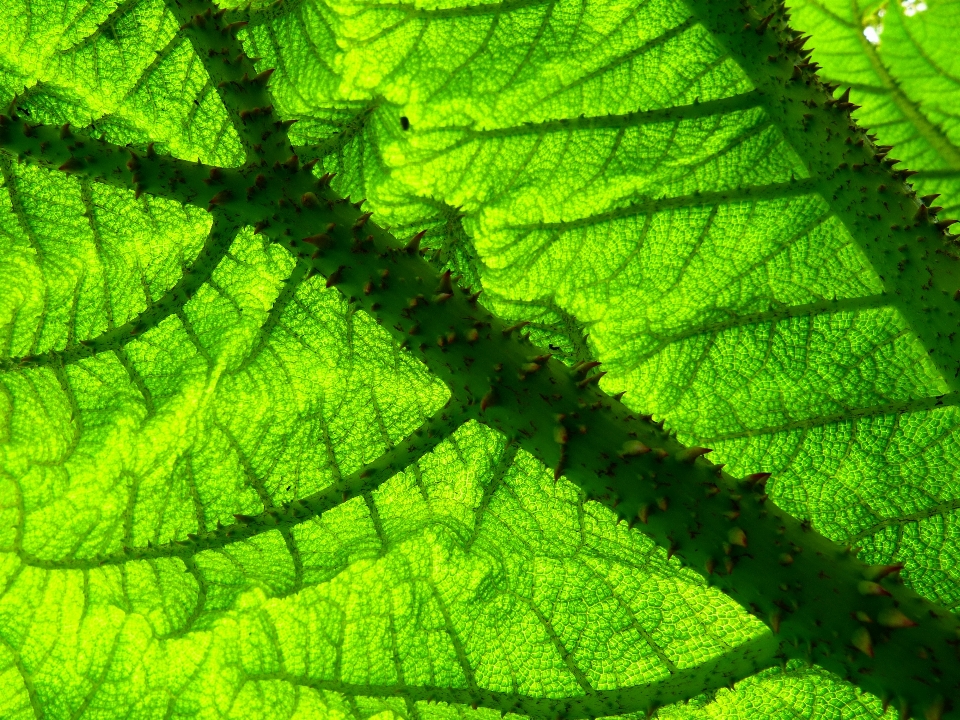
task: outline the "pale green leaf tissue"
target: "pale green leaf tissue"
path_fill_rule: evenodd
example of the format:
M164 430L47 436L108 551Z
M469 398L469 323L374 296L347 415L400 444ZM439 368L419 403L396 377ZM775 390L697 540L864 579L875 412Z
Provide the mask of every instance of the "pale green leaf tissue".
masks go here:
M514 698L566 699L606 693L628 717L643 717L634 689L719 662L769 630L596 501L583 503L574 487L483 424L467 421L376 489L303 522L197 553L174 543L321 490L395 447L448 401L449 391L369 318L252 228L224 225L201 209L28 165L0 152L0 355L11 359L57 351L126 325L190 273L202 273L195 292L113 353L28 368L4 359L0 376L0 718L493 719L500 714L466 700L476 687ZM774 122L755 83L684 3L664 0L508 0L492 3L287 0L230 10L248 22L239 38L260 69L277 68L270 82L278 115L300 120L290 131L303 161L317 157L339 193L358 199L400 238L423 228L434 263L454 268L500 317L529 321L533 339L567 361L602 360L605 389L675 429L681 442L709 446L732 474L771 471L770 498L832 539L861 546L865 557L905 563L905 582L949 609L960 603L960 416L954 396L864 252L860 237L835 212L805 162L817 148L795 146ZM43 123L67 124L108 140L228 168L244 162L242 144L203 62L162 0L6 1L0 7L0 108ZM856 118L912 170L918 194L944 193L935 204L960 210L960 68L955 39L960 4L951 0L874 4L796 0L791 25L810 34L822 77L852 88ZM659 718L875 718L881 700L813 666L772 667L729 688L690 688L689 701L661 708ZM175 549L151 560L123 557L147 544ZM655 112L684 106L679 120Z

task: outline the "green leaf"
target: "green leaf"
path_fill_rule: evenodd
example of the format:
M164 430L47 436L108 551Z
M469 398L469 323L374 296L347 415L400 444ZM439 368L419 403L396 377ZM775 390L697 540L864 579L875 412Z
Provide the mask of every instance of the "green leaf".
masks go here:
M823 65L822 76L851 88L850 100L864 107L853 114L864 126L875 129L880 145L894 145L893 155L903 161L903 166L919 173L912 179L919 195L939 193L943 196L934 203L952 217L960 206L960 135L956 115L958 91L958 68L949 33L959 10L953 3L911 2L902 3L862 4L856 2L799 2L794 9L794 23L813 35L814 58Z
M915 718L959 715L956 602L957 414L959 352L953 342L960 277L955 243L806 63L782 10L713 2L506 2L474 5L298 1L217 11L203 0L56 5L8 3L0 39L0 161L6 210L0 218L0 717L482 718L498 712L534 717L866 717L880 714L884 694ZM886 89L856 116L911 148L910 164L952 193L948 57L929 28L946 16L889 9L880 46L860 43L860 16L807 3L800 10L837 59L856 49Z

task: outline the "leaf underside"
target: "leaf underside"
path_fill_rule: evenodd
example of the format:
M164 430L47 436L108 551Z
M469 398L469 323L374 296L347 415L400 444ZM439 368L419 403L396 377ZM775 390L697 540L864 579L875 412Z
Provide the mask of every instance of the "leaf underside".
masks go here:
M502 709L533 717L627 715L665 704L659 717L874 717L882 700L815 666L776 663L776 639L759 620L608 508L477 417L451 388L308 263L218 208L190 202L181 190L139 193L129 176L85 177L10 152L0 155L0 287L0 549L0 717L487 717ZM477 6L288 2L229 11L223 22L248 21L235 42L269 78L274 118L297 119L288 138L316 176L335 171L333 191L352 198L401 240L423 229L427 258L461 277L506 324L526 321L531 340L567 363L603 361L602 389L660 421L685 445L709 447L733 477L768 471L770 500L832 540L858 546L867 564L902 563L906 586L950 610L960 601L952 520L958 508L958 351L951 344L955 251L889 167L837 168L840 135L818 137L816 124L848 123L841 107L798 107L811 83L783 84L783 67L740 40L741 10L726 3L505 2ZM217 64L182 27L193 3L130 2L55 5L8 3L0 39L0 102L28 124L63 125L118 146L229 170L258 157L283 160L277 147L258 148L257 116L243 121ZM952 193L950 151L929 138L907 159L924 191ZM898 79L882 96L913 122L900 104L916 75ZM871 63L915 62L891 40ZM868 127L886 122L887 105L873 104L857 114ZM883 31L884 43L914 20L897 9ZM936 114L924 116L947 144L952 132ZM807 2L793 24L820 11Z

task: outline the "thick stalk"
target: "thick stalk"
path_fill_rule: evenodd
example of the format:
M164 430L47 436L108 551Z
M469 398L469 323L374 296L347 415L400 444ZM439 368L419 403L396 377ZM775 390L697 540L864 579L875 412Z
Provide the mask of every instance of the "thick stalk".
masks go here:
M181 31L185 33L216 87L237 133L246 156L247 163L258 162L264 164L285 160L291 155L291 148L285 132L287 125L276 117L270 93L266 89L267 80L272 72L257 73L254 63L245 53L237 36L248 23L225 18L226 9L214 10L209 0L167 0L167 6L181 24Z

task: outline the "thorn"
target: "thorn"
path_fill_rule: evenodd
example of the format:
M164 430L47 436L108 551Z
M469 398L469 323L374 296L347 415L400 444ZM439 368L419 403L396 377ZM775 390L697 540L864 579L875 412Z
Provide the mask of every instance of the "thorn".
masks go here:
M235 520L240 523L249 523L256 519L252 516L241 514L233 514Z
M248 25L248 21L239 21L226 25L223 30L231 34L235 34L239 32L242 28Z
M601 378L607 374L607 372L603 371L590 376L582 380L577 383L578 388L584 388L590 384L597 383Z
M695 446L691 446L681 451L677 454L677 460L681 462L693 463L697 458L705 455L713 451L713 449Z
M271 76L275 72L275 68L270 68L260 73L253 78L251 82L265 86Z
M958 221L954 219L947 219L937 222L936 224L939 230L944 231Z
M448 270L441 275L439 283L436 290L437 293L452 293L453 289L451 279L451 272Z
M734 527L728 533L728 539L731 544L746 548L747 546L747 538L745 532L740 527Z
M467 302L472 305L476 305L478 299L482 292L482 290L480 290L468 296Z
M304 193L301 197L301 203L303 207L310 208L320 207L320 202L318 198L315 193L309 191Z
M896 564L882 565L875 565L870 567L864 572L864 576L869 580L875 581L892 574L898 574L904 567L904 563L894 563Z
M491 388L484 396L481 400L480 407L481 412L485 411L489 407L495 404L495 394L493 389Z
M308 161L302 165L302 169L308 171L308 172L312 171L313 167L318 163L319 158L315 158L309 161Z
M938 193L933 193L935 194L930 194L923 196L920 198L923 203L928 206L932 205L932 203L941 195Z
M914 219L924 223L928 219L929 215L927 207L925 204L921 204L915 214Z
M223 190L214 195L208 202L208 211L212 210L214 206L223 204L231 198L232 194L229 190Z
M601 365L601 361L591 361L587 362L579 361L573 365L571 369L575 372L584 375L590 370Z
M269 226L269 222L265 220L261 220L256 223L254 227L254 234L260 234L265 229Z
M749 475L744 478L743 482L752 486L757 486L764 487L771 476L771 473L762 473L756 473Z
M860 650L870 658L874 657L873 645L871 637L868 630L864 627L860 627L852 633L851 640L853 646Z
M70 127L69 123L65 123L60 127L59 135L60 139L67 139L73 137Z
M64 172L72 172L80 170L84 167L83 163L78 159L72 156L57 169Z
M528 321L522 321L506 328L501 333L506 336L509 335L515 331L521 329L531 323Z
M335 173L327 172L317 180L317 187L321 189L329 187L332 180L335 176Z
M615 394L611 396L615 401L620 402L624 396L625 395L625 391L621 391L621 392Z
M869 581L860 581L858 584L858 590L861 595L882 595L889 596L890 594L885 588L877 583Z
M775 13L771 13L765 17L761 19L756 29L757 34L762 35L765 31L773 17L774 17Z
M554 428L554 440L557 444L564 445L568 442L569 435L567 429L561 425Z
M418 254L420 250L420 244L421 240L425 234L427 230L421 230L413 236L404 249L409 254Z
M295 154L290 156L283 164L288 171L295 172L299 169L299 157Z
M885 608L878 613L877 622L884 627L895 628L901 628L916 627L918 624L907 616L897 608Z
M772 612L769 617L769 623L774 633L778 635L780 627L782 618L781 612L777 610Z
M358 210L361 209L363 205L366 201L366 198L362 198L362 199L354 203L353 202L353 206Z
M641 455L650 452L650 448L643 443L637 440L629 440L624 443L619 454L620 457L631 457Z
M371 212L367 212L360 215L351 228L355 230L362 228L370 218L373 213Z
M341 265L332 273L328 277L326 282L325 287L328 288L332 287L341 282L342 278L342 271L346 266Z
M333 238L325 233L321 233L317 235L312 235L303 239L303 242L313 245L319 250L325 250L333 244Z

